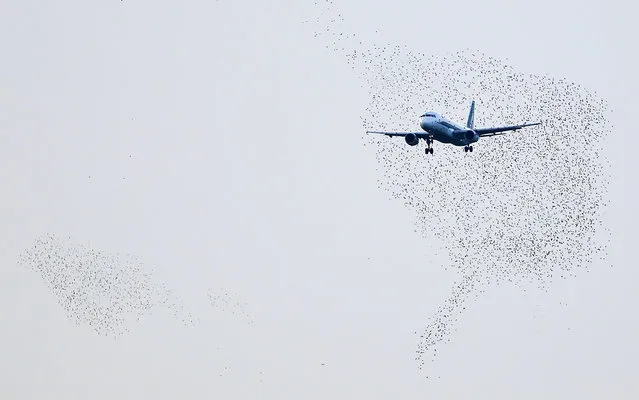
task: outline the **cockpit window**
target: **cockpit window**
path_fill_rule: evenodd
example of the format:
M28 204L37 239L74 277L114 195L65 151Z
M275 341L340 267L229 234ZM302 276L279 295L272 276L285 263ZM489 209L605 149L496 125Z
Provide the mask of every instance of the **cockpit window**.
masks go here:
M436 117L436 114L434 113L426 113L421 116L423 117Z

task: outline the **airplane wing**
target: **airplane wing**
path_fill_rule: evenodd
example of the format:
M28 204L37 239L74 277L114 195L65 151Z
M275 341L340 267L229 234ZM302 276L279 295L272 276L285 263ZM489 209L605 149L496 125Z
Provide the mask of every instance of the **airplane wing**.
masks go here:
M418 137L426 137L430 135L424 131L420 132L387 132L369 131L365 132L368 134L382 134L391 137L395 136L399 136L404 137L410 134L414 134Z
M489 128L485 128L473 129L480 137L488 137L503 134L509 131L516 131L522 128L530 126L540 125L542 123L540 122L534 123L517 125L500 127Z

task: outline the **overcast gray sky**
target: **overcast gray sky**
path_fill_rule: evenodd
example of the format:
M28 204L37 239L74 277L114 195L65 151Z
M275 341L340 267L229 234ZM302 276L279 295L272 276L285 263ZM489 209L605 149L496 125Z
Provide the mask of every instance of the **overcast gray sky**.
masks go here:
M635 4L551 1L530 3L476 2L350 2L341 6L348 28L370 42L405 44L416 51L437 54L470 47L507 61L521 72L555 76L577 82L609 101L615 130L605 146L613 171L608 219L613 234L609 260L592 266L591 272L557 284L548 294L526 293L504 285L488 292L470 307L434 366L440 379L426 381L414 363L415 335L449 290L453 277L415 233L410 211L378 189L374 153L362 145L360 115L369 99L349 66L319 43L301 22L313 16L313 2L222 1L217 2L111 1L96 5L78 1L51 3L26 0L6 4L0 14L0 101L1 209L0 350L0 397L9 399L196 398L324 399L329 398L636 398L638 390L634 359L639 355L635 258L632 251L638 220L635 206L637 159L633 154L637 102ZM17 265L17 256L47 231L106 251L137 254L153 267L200 323L187 326L159 311L130 326L132 332L116 339L96 335L90 327L72 325L39 275ZM209 304L208 289L229 288L246 303L254 324L220 312Z

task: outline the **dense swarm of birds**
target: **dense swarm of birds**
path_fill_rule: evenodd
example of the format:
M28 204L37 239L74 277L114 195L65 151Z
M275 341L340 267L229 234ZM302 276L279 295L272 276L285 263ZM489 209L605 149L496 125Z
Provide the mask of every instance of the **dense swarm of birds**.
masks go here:
M248 303L240 298L239 294L236 293L227 289L216 290L212 288L208 290L207 295L211 305L219 312L230 315L235 318L241 319L250 325L254 324L254 316L249 312Z
M386 46L368 45L345 31L343 17L338 13L332 1L316 2L318 9L315 36L324 39L324 43L348 62L368 89L370 101L362 117L362 140L367 147L375 149L378 162L379 186L414 212L416 231L430 242L439 243L460 277L448 298L436 311L419 336L416 358L420 369L437 354L437 345L450 340L455 324L470 302L490 286L506 282L520 287L548 290L554 279L571 277L581 270L586 270L594 260L605 260L610 233L602 222L602 213L607 205L608 160L601 142L610 133L609 108L605 101L581 86L563 79L520 73L506 63L477 51L465 50L446 55L429 56L408 50L405 46ZM434 155L424 154L424 143L412 148L401 138L363 134L366 130L388 131L420 131L417 117L426 111L443 111L448 118L464 124L472 100L476 101L475 127L512 125L527 122L543 122L538 126L479 140L473 153L464 153L463 148L434 142Z
M186 312L165 284L157 281L151 272L139 258L133 255L115 254L95 249L88 245L76 244L52 234L45 234L35 240L34 244L19 256L18 263L38 273L71 320L78 326L82 325L89 326L99 335L117 337L129 332L131 321L137 321L157 307L164 307L188 326L197 322L192 315Z
M370 101L362 116L362 143L376 151L380 188L414 212L416 231L430 243L439 243L459 276L447 299L438 307L420 335L415 357L420 369L437 354L438 345L451 339L454 327L469 303L492 285L508 283L547 291L555 278L568 278L587 268L595 258L606 259L607 238L601 215L606 206L607 160L601 144L612 127L606 117L610 113L606 102L581 86L563 79L520 73L505 62L477 51L466 50L446 55L430 56L398 46L367 44L345 27L345 21L331 0L316 1L317 13L310 22L316 24L315 36L324 40L325 47L344 57L368 89ZM167 307L188 326L195 323L193 316L185 311L165 284L159 284L141 260L133 255L113 254L60 239L55 234L43 235L19 257L19 263L38 273L74 323L88 325L101 335L117 337L129 331L128 321L140 319L156 307ZM435 154L427 155L400 139L363 134L368 130L419 131L416 117L425 111L445 111L447 117L464 122L471 99L477 102L475 126L493 126L542 121L542 125L477 142L474 153L464 153L462 148L434 143ZM246 304L229 291L211 291L207 292L212 306L254 323Z

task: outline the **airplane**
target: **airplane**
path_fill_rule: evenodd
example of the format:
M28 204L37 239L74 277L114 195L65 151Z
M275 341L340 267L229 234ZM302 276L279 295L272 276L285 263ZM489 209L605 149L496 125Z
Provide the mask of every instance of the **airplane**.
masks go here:
M503 134L509 131L516 131L522 128L541 124L541 122L509 126L486 128L474 128L475 101L473 100L471 104L470 110L467 121L466 127L462 127L447 119L440 114L435 112L427 112L420 116L420 126L424 132L387 132L367 131L366 134L382 134L390 137L397 136L404 137L407 144L411 146L415 146L419 143L419 139L425 140L427 144L425 151L426 154L433 154L432 144L434 140L444 143L452 144L456 146L464 146L464 152L473 152L472 143L478 142L479 138L494 136Z

